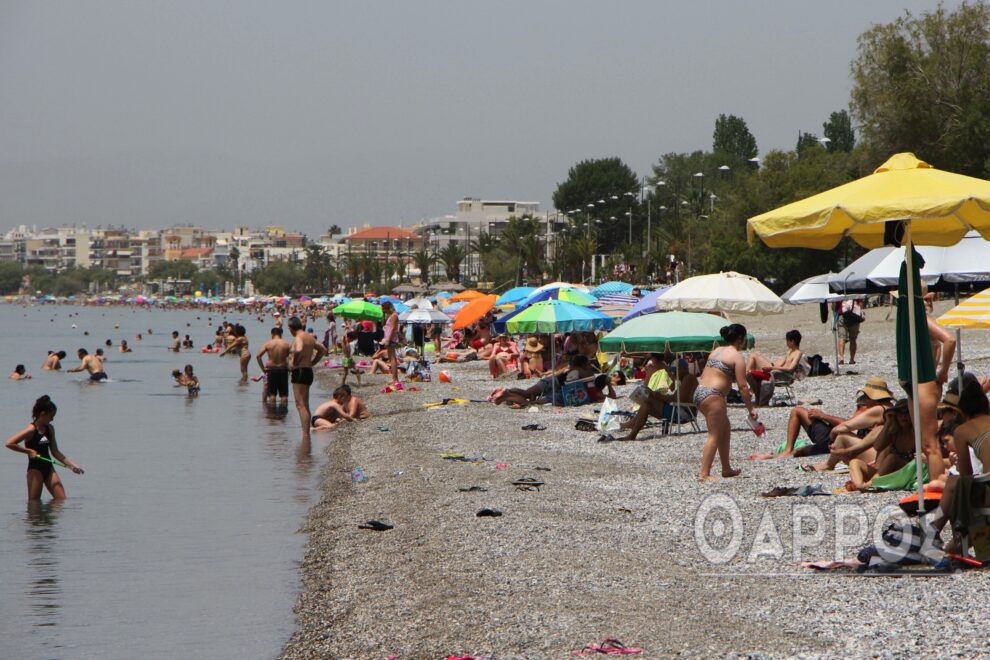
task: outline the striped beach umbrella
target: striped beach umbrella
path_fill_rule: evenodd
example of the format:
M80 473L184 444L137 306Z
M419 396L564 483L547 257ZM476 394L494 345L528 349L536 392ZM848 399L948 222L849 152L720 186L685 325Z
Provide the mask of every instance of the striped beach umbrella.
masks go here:
M528 306L506 323L507 332L514 334L556 333L562 332L609 330L615 325L614 319L592 309L560 300L546 300Z
M965 300L938 318L936 322L942 326L960 329L977 328L990 328L990 289L986 289Z
M628 283L619 281L608 281L592 289L591 294L596 297L600 298L609 295L624 295L628 294L633 290L634 286Z
M612 295L604 295L591 305L592 308L619 321L627 315L639 301L637 297L614 294Z

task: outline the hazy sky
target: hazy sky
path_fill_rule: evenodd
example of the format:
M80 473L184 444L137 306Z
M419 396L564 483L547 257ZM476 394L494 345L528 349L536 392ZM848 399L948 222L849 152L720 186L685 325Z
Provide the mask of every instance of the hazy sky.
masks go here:
M586 2L577 0L337 2L157 1L0 2L0 231L21 224L103 223L143 228L190 222L214 229L279 223L314 235L331 225L404 224L453 211L462 196L534 200L549 209L552 192L577 160L618 155L642 176L662 153L710 148L714 119L721 112L744 116L762 151L794 147L799 129L819 133L830 112L847 106L857 36L873 23L893 20L908 7L917 14L937 2L838 0L823 2L654 1Z

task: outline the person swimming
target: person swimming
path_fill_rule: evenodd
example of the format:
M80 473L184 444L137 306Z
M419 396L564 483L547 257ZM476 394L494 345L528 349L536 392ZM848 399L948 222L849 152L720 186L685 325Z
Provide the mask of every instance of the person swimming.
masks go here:
M47 394L36 400L32 410L33 421L22 430L8 439L5 444L8 449L28 455L27 478L28 500L40 500L43 485L56 500L64 500L66 496L61 480L55 471L52 458L77 474L83 474L83 470L59 450L56 440L53 421L58 409Z
M31 375L26 372L26 367L22 364L17 364L14 369L9 376L9 379L14 380L19 380L32 379Z
M61 370L61 360L66 357L66 351L61 351L55 352L49 351L46 359L42 367L43 370Z

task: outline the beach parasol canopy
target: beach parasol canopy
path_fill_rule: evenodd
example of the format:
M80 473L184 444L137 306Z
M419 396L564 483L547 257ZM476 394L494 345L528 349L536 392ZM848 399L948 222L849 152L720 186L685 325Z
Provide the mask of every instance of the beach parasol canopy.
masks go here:
M405 283L406 284L401 284L393 288L391 292L401 294L408 293L424 293L428 290L424 287L421 287L416 285Z
M847 235L865 248L884 247L885 222L913 219L911 241L921 245L951 246L960 241L969 230L976 230L985 238L990 237L990 181L939 170L907 153L893 155L870 175L749 219L747 229L750 240L757 235L770 247L797 247L832 249Z
M990 244L976 232L970 232L957 244L949 247L933 246L921 246L917 248L925 263L920 272L922 280L930 290L953 291L958 284L990 284ZM900 267L905 259L904 248L887 248L888 252L866 275L870 285L881 290L887 290L897 287Z
M768 288L753 277L733 272L697 276L689 278L671 287L657 299L657 311L670 311L721 312L734 315L754 315L783 313L784 309L784 302Z
M990 289L986 289L965 300L938 318L936 322L940 325L947 327L959 329L982 328L990 328Z
M535 291L535 287L523 286L512 288L500 295L496 302L497 306L509 305L517 303L531 295Z
M615 294L604 295L594 302L591 307L604 314L613 318L619 323L632 309L640 300L638 297Z
M590 292L589 288L581 285L557 281L555 282L549 283L536 288L533 293L537 293L548 290L562 287L566 287L580 290L583 292Z
M451 318L442 312L431 308L427 309L414 308L398 315L400 322L414 324L448 324L452 322Z
M842 295L834 293L830 290L830 282L836 275L832 273L829 273L810 277L797 283L780 297L787 303L793 305L836 302L856 297L856 295Z
M466 288L461 284L454 282L447 281L443 282L435 283L429 286L429 291L433 292L446 291L453 291L457 292L462 291Z
M674 311L661 314L647 314L632 319L613 330L599 341L600 351L609 352L642 353L651 352L662 353L666 351L677 353L697 351L706 352L725 344L720 333L721 328L727 324L726 320L711 314ZM755 343L752 334L747 334L747 347L751 348Z
M877 266L881 262L895 250L891 247L883 247L871 250L848 265L838 273L830 275L828 284L831 291L838 294L855 293L879 293L885 290L869 280L869 276Z
M507 332L514 334L557 333L562 332L608 330L614 326L614 319L592 309L560 300L547 300L529 305L505 323Z
M467 305L468 305L468 302L456 302L445 306L441 304L441 307L444 313L450 316L454 315Z
M455 330L465 328L478 321L495 307L497 296L490 294L482 294L482 297L477 298L467 303L455 314L453 328Z
M597 298L607 295L628 295L635 287L631 284L619 281L608 281L592 289L590 293Z
M333 309L334 314L342 317L361 320L382 321L383 316L381 307L372 303L362 300L354 300L339 305Z
M404 304L413 309L425 309L427 310L434 309L434 305L429 299L421 297L417 297L409 300Z
M457 302L464 301L469 302L480 298L487 295L475 290L466 290L453 295L450 299L451 302Z
M803 247L831 249L846 235L865 247L874 248L886 245L904 245L907 249L899 289L897 334L898 378L911 382L914 419L921 420L918 390L919 378L934 372L934 365L927 362L931 359L929 335L920 298L919 256L913 248L914 244L949 246L958 242L973 229L986 239L990 235L990 182L939 170L906 152L891 157L871 175L749 219L747 229L750 240L757 235L770 247ZM922 457L921 424L914 424L916 457ZM919 500L923 498L922 460L916 460ZM927 343L929 351L922 350Z
M625 322L642 315L655 313L658 311L656 303L657 299L671 287L666 286L660 288L655 291L645 295L627 312L623 318L623 322Z
M551 300L559 300L578 305L587 306L592 304L596 301L595 297L576 288L568 285L541 290L537 289L529 296L516 305L522 307L528 306L540 301Z

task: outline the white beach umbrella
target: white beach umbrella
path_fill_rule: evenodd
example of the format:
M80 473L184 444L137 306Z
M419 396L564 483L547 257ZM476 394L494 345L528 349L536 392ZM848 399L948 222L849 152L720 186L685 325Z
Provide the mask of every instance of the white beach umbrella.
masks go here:
M447 324L452 323L452 319L441 311L433 309L423 309L415 308L403 313L399 315L399 321L403 323L420 324L434 324L432 323Z
M725 312L729 314L746 315L777 314L784 312L784 301L756 279L750 276L733 272L725 272L691 277L673 286L657 299L657 311Z
M842 301L860 296L854 294L844 295L832 293L829 287L830 278L834 277L833 272L810 277L794 285L780 297L786 302L795 305Z
M434 309L434 305L429 299L422 297L418 297L409 300L404 303L409 307L415 309L430 310Z

